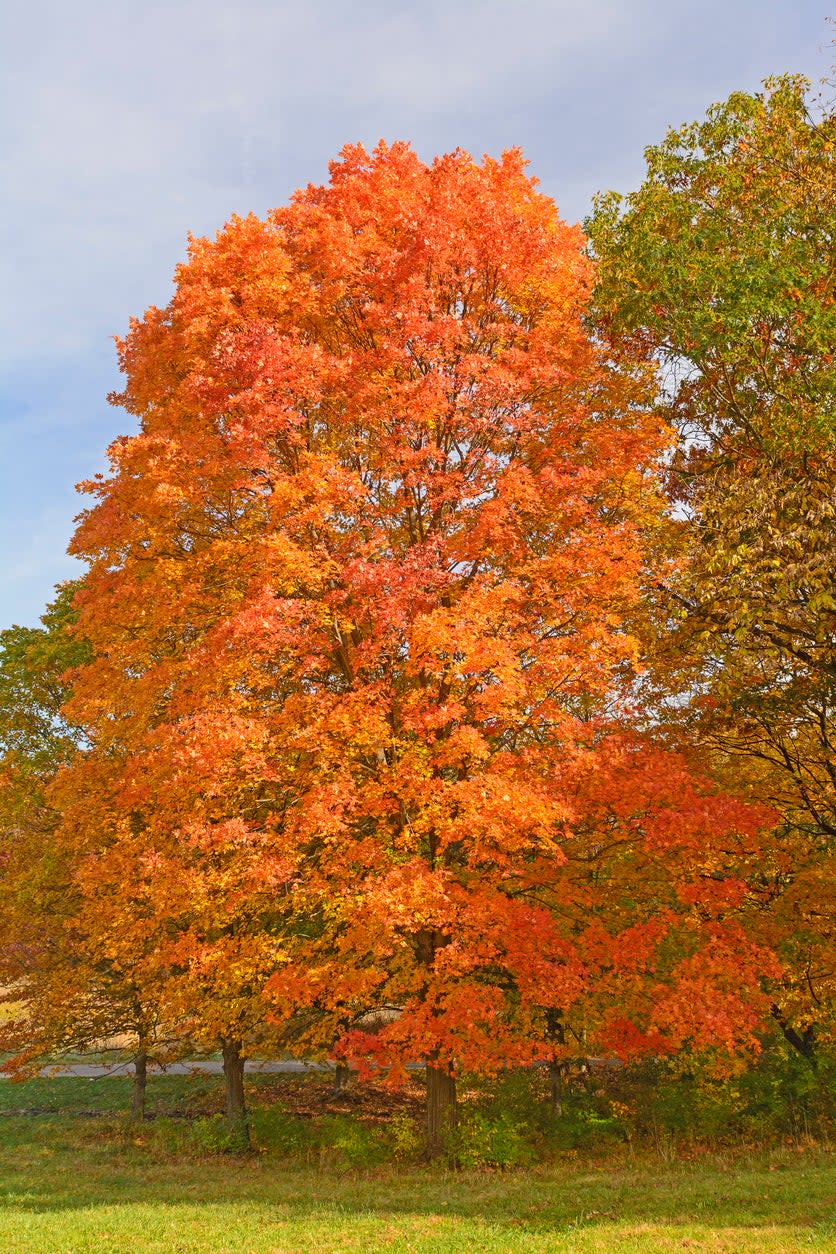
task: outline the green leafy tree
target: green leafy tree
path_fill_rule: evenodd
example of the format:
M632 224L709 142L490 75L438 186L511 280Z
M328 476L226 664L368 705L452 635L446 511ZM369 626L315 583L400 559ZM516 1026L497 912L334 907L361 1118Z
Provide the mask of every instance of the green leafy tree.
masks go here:
M670 697L667 713L711 747L721 768L742 777L785 818L781 837L758 867L759 890L751 901L754 922L776 942L789 967L772 1012L789 1039L811 1057L813 1036L824 1028L834 977L830 856L836 831L836 645L836 506L833 344L836 340L834 301L834 117L828 110L812 111L803 77L768 79L761 94L736 93L700 121L671 131L661 145L647 150L647 177L636 194L601 196L588 226L598 265L595 317L608 335L657 359L664 379L660 405L681 435L670 473L674 570L664 586L649 590L660 638L655 679Z

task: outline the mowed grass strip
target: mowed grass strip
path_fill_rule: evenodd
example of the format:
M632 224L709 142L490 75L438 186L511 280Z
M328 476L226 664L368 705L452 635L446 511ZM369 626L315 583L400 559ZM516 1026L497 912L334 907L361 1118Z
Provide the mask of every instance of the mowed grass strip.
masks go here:
M377 1250L401 1254L549 1254L616 1254L685 1251L722 1254L796 1254L801 1251L836 1252L836 1177L830 1157L819 1151L778 1151L751 1159L733 1155L666 1164L652 1157L591 1165L568 1157L555 1165L526 1171L453 1173L439 1169L389 1167L363 1173L309 1165L275 1155L178 1159L151 1153L107 1113L97 1118L78 1118L78 1112L94 1108L93 1095L113 1111L118 1093L101 1081L34 1081L40 1087L16 1086L18 1098L3 1085L3 1105L10 1110L49 1105L75 1110L77 1114L7 1115L0 1120L0 1250L14 1254L124 1254L129 1251L175 1254L330 1254ZM202 1081L195 1086L161 1079L154 1100L164 1106L192 1095L200 1106L207 1097Z
M461 1252L571 1251L616 1254L629 1251L700 1250L733 1254L836 1250L826 1202L834 1181L827 1164L805 1157L781 1164L660 1166L651 1162L616 1170L570 1167L525 1173L456 1175L433 1171L380 1172L365 1176L286 1166L277 1161L142 1162L140 1158L83 1144L58 1128L41 1128L41 1135L2 1155L3 1205L0 1215L0 1248L25 1254L78 1254L82 1251L153 1251L165 1254L233 1251L237 1254L320 1254L324 1251Z

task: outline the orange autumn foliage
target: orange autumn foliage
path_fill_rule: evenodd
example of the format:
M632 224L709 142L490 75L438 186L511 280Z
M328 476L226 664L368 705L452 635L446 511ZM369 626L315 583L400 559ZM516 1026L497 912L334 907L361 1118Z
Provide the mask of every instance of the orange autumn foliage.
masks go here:
M85 851L88 885L125 883L120 929L154 944L172 1013L191 1014L207 1039L247 1039L264 1020L266 996L278 1032L302 1019L310 1043L374 1061L488 1070L559 1048L546 1028L550 1009L630 1051L705 1042L724 1048L750 1035L759 1011L755 989L767 957L743 942L728 915L745 886L746 859L767 814L717 794L682 761L632 734L631 680L640 658L629 627L647 557L646 537L661 516L657 469L669 435L647 406L648 372L640 360L611 360L583 324L592 278L581 231L562 222L515 152L478 164L460 150L425 165L407 145L345 148L326 187L309 187L266 218L233 219L214 241L194 240L166 310L151 309L119 346L127 384L118 400L140 419L139 434L113 444L111 475L86 486L98 500L82 519L72 550L91 564L77 608L96 662L76 675L72 711L95 747L59 780L66 832ZM362 1032L373 1009L384 1012L379 1032Z

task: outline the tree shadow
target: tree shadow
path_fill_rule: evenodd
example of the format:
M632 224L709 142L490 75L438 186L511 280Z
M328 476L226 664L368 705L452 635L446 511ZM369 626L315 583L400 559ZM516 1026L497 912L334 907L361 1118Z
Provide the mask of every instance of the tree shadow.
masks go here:
M363 1172L305 1165L276 1157L220 1157L174 1161L102 1144L81 1144L58 1129L52 1145L47 1137L44 1154L22 1156L10 1145L2 1171L2 1203L8 1217L145 1207L212 1214L246 1216L256 1232L266 1223L306 1223L329 1218L349 1225L367 1221L456 1219L510 1234L550 1235L619 1224L631 1231L643 1225L711 1231L773 1229L798 1238L833 1222L834 1175L824 1155L811 1154L761 1162L671 1164L649 1161L621 1168L585 1168L581 1165L524 1171L450 1173L441 1169L389 1168Z

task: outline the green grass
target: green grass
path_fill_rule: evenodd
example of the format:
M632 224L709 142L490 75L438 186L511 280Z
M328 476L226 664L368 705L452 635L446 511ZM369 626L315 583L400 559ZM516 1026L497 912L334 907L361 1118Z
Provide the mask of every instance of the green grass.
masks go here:
M153 1141L154 1120L132 1133L112 1114L127 1100L127 1081L52 1079L0 1087L0 1201L0 1250L14 1254L134 1254L330 1254L387 1250L393 1254L623 1254L686 1251L716 1254L787 1254L836 1252L833 1204L836 1182L828 1156L816 1151L779 1150L756 1156L705 1157L668 1164L650 1157L593 1163L568 1156L552 1166L524 1171L451 1173L440 1169L386 1167L364 1172L344 1171L265 1153L242 1159L222 1156L175 1160ZM217 1104L218 1086L215 1078L158 1077L151 1083L151 1108L204 1110ZM7 1112L47 1106L58 1113L23 1116ZM79 1116L92 1109L104 1112L97 1118Z

